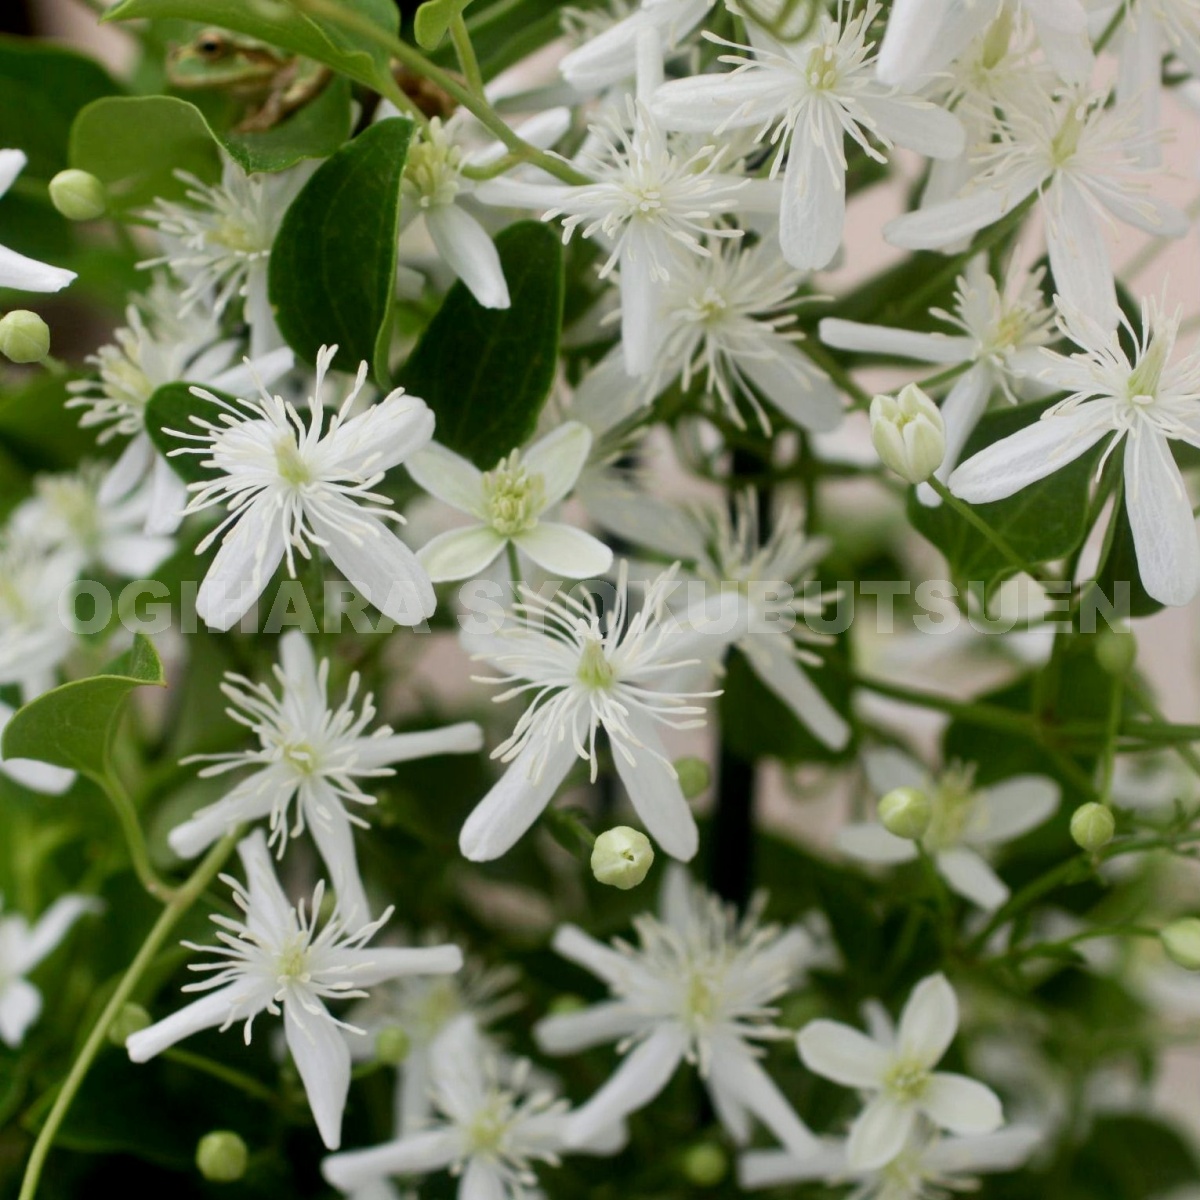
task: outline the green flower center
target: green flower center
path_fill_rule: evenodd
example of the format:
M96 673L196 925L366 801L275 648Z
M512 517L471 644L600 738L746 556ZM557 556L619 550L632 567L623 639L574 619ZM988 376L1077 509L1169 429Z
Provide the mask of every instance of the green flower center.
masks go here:
M420 207L434 207L453 203L460 189L460 170L462 150L447 138L440 119L435 117L424 134L409 150L404 169L404 180L415 193Z
M924 848L932 852L947 849L958 844L969 819L975 799L973 784L974 771L970 768L952 767L944 772L930 792L932 811L930 826L923 839Z
M311 979L309 964L309 945L303 935L297 935L292 941L281 949L276 960L276 974L278 983L282 986L294 983L307 983Z
M300 487L312 481L312 475L308 465L304 460L294 439L288 436L279 440L275 446L276 465L281 478L294 487Z
M883 1079L884 1087L893 1098L903 1103L911 1103L919 1100L927 1089L930 1081L930 1071L922 1064L907 1060L900 1060L893 1064L888 1070Z
M825 91L835 90L839 82L840 76L835 47L828 44L819 44L810 51L806 67L806 77L812 90Z
M616 679L616 671L607 658L602 641L598 638L590 638L584 646L577 673L578 680L585 686L594 690L606 690L611 688Z
M539 473L531 473L520 461L515 451L483 476L483 490L488 522L496 533L505 537L510 537L535 528L540 514L546 506L544 477Z

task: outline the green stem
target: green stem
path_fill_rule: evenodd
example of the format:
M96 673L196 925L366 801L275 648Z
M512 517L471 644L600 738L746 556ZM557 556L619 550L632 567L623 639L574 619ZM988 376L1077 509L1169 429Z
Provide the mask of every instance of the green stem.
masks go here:
M251 1075L204 1056L177 1048L173 1048L160 1055L163 1059L205 1074L273 1107L279 1107L280 1099L275 1091Z
M127 1002L170 933L218 873L237 844L240 831L234 831L212 848L184 884L176 891L156 921L88 1036L73 1064L37 1137L25 1170L18 1200L34 1200L46 1158L64 1119L90 1068L106 1039L108 1030Z
M506 544L506 554L514 597L518 597L523 580L516 544L510 540Z
M1006 560L1013 568L1028 575L1032 578L1037 579L1037 568L1028 562L968 504L955 496L944 483L935 477L930 477L929 484L945 503L982 535Z
M846 369L842 367L824 347L809 337L798 343L800 349L811 361L828 375L853 401L856 408L869 409L873 397L855 381Z
M149 894L164 903L170 902L176 894L175 890L161 880L151 864L147 845L133 801L123 784L110 768L102 775L93 776L94 781L104 790L112 805L120 823L132 865L139 880Z
M1098 54L1105 49L1118 30L1125 14L1126 4L1119 4L1116 11L1110 21L1097 40L1094 46L1094 52Z
M464 18L461 12L451 21L449 32L460 66L470 88L480 97L484 98L484 81Z

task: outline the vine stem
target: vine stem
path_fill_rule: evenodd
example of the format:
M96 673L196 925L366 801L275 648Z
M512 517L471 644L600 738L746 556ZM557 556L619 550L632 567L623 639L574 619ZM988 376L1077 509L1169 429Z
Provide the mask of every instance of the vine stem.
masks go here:
M74 1062L36 1139L25 1170L18 1200L34 1200L46 1158L71 1105L106 1038L109 1029L131 996L168 936L218 873L236 846L241 831L234 831L214 846L183 885L177 889L159 916L88 1036Z
M104 790L114 809L121 826L134 871L142 885L149 894L165 904L174 898L176 891L162 880L155 871L150 861L148 849L133 801L123 784L110 768L101 775L92 776L93 780Z

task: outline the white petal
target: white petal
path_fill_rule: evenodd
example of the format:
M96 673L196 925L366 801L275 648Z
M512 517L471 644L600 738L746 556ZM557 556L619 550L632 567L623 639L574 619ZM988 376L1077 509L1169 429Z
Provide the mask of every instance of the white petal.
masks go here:
M736 80L730 80L728 75L698 75L669 81L655 91L650 104L651 112L664 129L711 134L716 129L729 130L760 125L771 111L787 106L787 90L778 71L754 70L742 73Z
M234 1006L246 997L246 989L242 985L234 984L206 994L162 1020L129 1036L125 1044L130 1058L135 1063L143 1063L195 1033L224 1025ZM252 1011L241 1011L238 1015L244 1018L251 1016Z
M802 724L830 749L839 750L848 743L850 732L848 724L807 676L791 652L791 647L778 646L768 637L752 634L738 643L758 678L784 702Z
M71 894L61 897L51 904L36 922L15 961L5 963L6 969L18 974L24 974L38 964L62 942L71 928L82 915L100 912L104 904L95 897Z
M474 1157L469 1160L460 1180L457 1192L457 1200L507 1200L509 1193L504 1180L497 1167L491 1160L478 1157Z
M367 407L332 430L321 443L324 460L329 466L336 465L342 473L367 475L386 471L406 461L430 444L435 426L435 416L422 399L397 389L382 400Z
M559 927L554 934L551 945L555 952L596 975L611 987L627 979L629 974L629 960L616 950L573 925L568 924Z
M913 1107L898 1103L887 1096L881 1095L871 1100L851 1126L846 1147L847 1164L852 1171L876 1170L893 1160L902 1150L910 1138L918 1113Z
M1188 603L1200 588L1200 540L1187 491L1167 440L1145 422L1127 436L1124 461L1126 510L1129 518L1141 580L1147 592L1162 603L1176 606Z
M900 787L927 788L929 781L925 769L908 754L896 747L888 746L877 746L864 751L861 757L864 770L872 790L879 796Z
M474 753L482 749L483 739L482 729L477 723L467 721L432 729L391 734L387 736L361 739L356 745L356 761L359 768L374 769L397 763L441 755Z
M785 260L795 268L816 270L827 266L840 247L845 215L845 186L844 171L835 174L822 151L805 139L793 136L785 171L779 234ZM812 117L819 124L821 142L840 146L843 140L842 128L822 103L813 107Z
M329 880L335 892L339 911L350 927L365 925L370 919L370 909L357 861L352 826L341 801L328 781L318 778L301 787L300 795L310 833L327 870Z
M948 486L955 495L972 503L985 503L1002 499L1045 477L1078 458L1112 429L1103 411L1086 404L1077 409L1037 420L1021 430L986 447L956 469L949 477Z
M256 379L268 388L293 369L295 362L294 352L286 345L270 351L258 358L236 364L206 379L199 373L195 376L199 381L234 396L243 396L257 389Z
M593 442L591 430L579 421L567 421L547 435L531 445L522 457L529 472L542 475L546 508L551 507L565 498L574 487L587 461Z
M390 979L418 975L437 975L452 974L461 970L464 961L461 949L452 943L434 946L410 947L371 946L357 952L353 977L357 986L370 987Z
M61 795L71 788L76 778L76 773L72 770L29 759L11 758L0 763L0 769L12 779L31 790L50 795Z
M1058 178L1047 192L1047 243L1051 268L1058 296L1092 318L1106 330L1116 329L1119 317L1113 274L1103 227L1082 190L1068 179Z
M1016 1169L1028 1159L1032 1152L1045 1138L1045 1132L1037 1128L1016 1126L992 1133L940 1139L925 1151L922 1157L923 1163L937 1172L946 1174L1004 1172Z
M996 910L1008 899L1010 891L987 862L976 852L964 846L938 852L935 856L938 870L955 892L988 911Z
M1176 238L1184 237L1190 231L1191 223L1186 213L1152 193L1139 194L1134 198L1124 196L1113 190L1107 190L1099 195L1099 199L1119 220L1157 237Z
M568 1145L577 1146L587 1143L598 1133L649 1103L664 1089L684 1056L688 1038L682 1027L674 1023L664 1023L628 1053L612 1076L587 1102L568 1117L565 1127L565 1140Z
M754 1190L792 1183L831 1178L842 1179L848 1174L844 1144L827 1140L815 1151L800 1159L784 1150L755 1150L741 1155L738 1162L738 1182L743 1189Z
M822 342L840 349L906 358L924 362L953 365L969 360L975 351L973 339L963 336L951 336L939 333L925 333L868 324L835 318L825 318L820 322L819 331Z
M898 1053L907 1060L912 1060L929 1069L939 1061L954 1038L958 1025L958 1006L956 994L943 975L938 973L921 980L914 988L901 1014L897 1036Z
M547 1016L534 1026L534 1037L540 1049L546 1054L557 1055L576 1054L596 1046L619 1041L642 1027L644 1019L627 1001L617 1000L595 1004L576 1012Z
M321 1166L322 1175L328 1183L346 1193L351 1193L380 1178L391 1175L418 1175L440 1170L450 1165L462 1150L462 1139L456 1131L444 1128L412 1133L397 1140L367 1149L341 1153L325 1158Z
M281 524L269 501L261 499L248 505L232 528L228 530L197 594L196 611L210 628L226 631L242 617L261 594L283 557L284 543Z
M307 1003L316 1006L320 1011L294 1012L295 1004L284 1003L285 1030L288 1047L304 1086L311 1110L323 1142L328 1149L335 1150L340 1146L342 1120L350 1083L351 1055L342 1033L317 999L310 997Z
M536 738L510 763L504 774L472 811L460 832L459 845L464 856L473 861L487 861L500 857L520 839L549 803L568 772L576 756L571 739L565 738L551 743L539 776L536 780L530 777L530 768L543 748Z
M888 18L887 27L880 47L876 69L878 78L885 84L897 86L915 81L925 72L939 42L944 35L943 23L955 0L895 0Z
M991 845L1011 840L1040 825L1056 810L1061 795L1058 783L1042 776L1020 775L983 790L977 800L964 840L973 845Z
M24 979L18 977L10 979L0 987L0 1041L14 1050L20 1046L28 1029L38 1018L42 1010L42 998L38 989Z
M892 220L884 226L884 237L891 245L904 249L940 249L954 244L993 224L1018 205L1042 181L1040 176L1027 173L1011 181L1005 188L981 187L959 198L938 203Z
M567 579L587 579L604 575L611 566L613 558L612 550L598 539L582 530L561 523L541 521L533 528L513 537L514 543L547 573Z
M604 433L627 420L650 403L653 398L641 384L630 377L625 368L623 347L619 343L585 375L573 394L570 409L571 413L597 434Z
M650 835L667 854L682 861L691 861L698 848L698 832L695 820L674 770L665 759L665 752L652 719L634 710L627 716L627 727L641 744L629 746L636 763L627 762L621 751L614 746L613 758L620 778L639 817Z
M1036 4L1028 4L1028 12L1034 23L1038 37L1048 60L1062 79L1069 84L1084 85L1090 80L1094 63L1094 57L1088 31L1088 17L1079 0L1039 0Z
M849 1088L878 1089L891 1061L889 1052L857 1029L839 1022L821 1019L807 1023L797 1034L797 1048L802 1061L813 1072Z
M267 816L281 799L281 788L292 791L293 784L278 777L278 772L257 772L241 782L226 797L200 809L187 820L172 829L168 835L168 842L175 854L184 859L193 859L215 842L241 824L259 820Z
M480 305L490 309L507 309L510 305L509 293L498 252L491 238L476 219L454 203L431 206L425 210L426 225L439 254L454 273L466 286Z
M151 490L148 513L146 517L144 532L149 535L165 536L174 534L181 524L188 499L187 489L183 480L177 476L166 458L157 456L151 468Z
M779 338L774 340L770 357L745 356L739 364L741 371L769 402L802 428L812 432L828 432L838 428L844 414L839 392L828 377L811 364L794 343Z
M931 103L900 97L879 97L865 96L862 101L863 106L874 120L879 132L898 145L935 159L957 159L964 153L966 136L962 122L952 113Z
M359 510L354 540L334 526L314 519L314 526L319 534L328 538L326 553L337 569L381 612L403 626L417 626L434 613L436 600L431 581L414 553L383 523Z
M912 841L894 836L881 825L874 823L854 823L841 828L836 835L836 843L839 849L852 857L863 861L886 864L893 864L911 861L917 857L917 849Z
M143 432L135 435L126 446L116 461L104 476L97 494L97 501L102 505L112 504L124 497L141 482L155 458L155 451L148 434Z
M658 318L663 285L652 276L653 251L650 233L634 220L626 228L619 263L619 287L621 306L621 338L626 373L631 376L641 376L651 371L657 353L662 325Z
M800 1156L814 1152L820 1144L782 1094L777 1086L746 1046L733 1039L729 1045L714 1046L710 1072L710 1086L715 1083L732 1094L738 1102L757 1117L762 1123L791 1153Z
M76 276L74 272L45 264L0 245L0 287L42 293L57 292L69 284Z
M479 575L494 561L508 542L487 525L473 525L447 531L434 537L417 552L417 559L434 583L469 579Z
M936 478L945 483L956 467L965 444L975 429L990 400L994 385L992 368L987 363L977 363L956 381L941 407L945 433L945 452L941 464L935 472ZM941 497L926 483L919 485L917 493L922 503L935 506L941 503Z
M985 1085L962 1075L938 1072L932 1075L921 1099L921 1108L939 1127L960 1134L981 1134L995 1131L1003 1122L1003 1110L999 1098Z
M468 460L434 441L407 459L403 465L419 486L429 494L459 510L483 520L487 516L481 471Z
M0 149L0 197L5 194L27 164L27 155L19 149Z

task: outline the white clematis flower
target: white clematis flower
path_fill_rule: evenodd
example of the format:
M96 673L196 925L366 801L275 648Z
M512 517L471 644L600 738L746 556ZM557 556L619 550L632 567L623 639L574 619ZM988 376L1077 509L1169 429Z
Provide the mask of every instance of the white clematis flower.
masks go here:
M291 837L309 830L325 863L345 920L365 922L370 913L354 849L353 826L370 827L346 806L375 804L375 798L363 791L358 780L383 778L395 774L388 764L447 753L473 753L482 747L482 730L471 721L421 732L395 733L386 725L365 733L376 712L371 694L362 695L357 711L359 676L352 673L343 703L331 709L328 695L329 659L317 663L305 634L293 629L280 639L280 661L274 672L280 690L277 696L266 683L256 685L238 674L227 674L221 689L233 707L227 711L258 737L259 749L240 752L198 755L184 762L211 762L199 774L205 778L250 766L257 769L220 800L204 808L169 833L170 846L181 857L194 858L237 826L269 817L270 840L281 858Z
M464 647L503 673L481 681L512 685L494 699L498 702L529 693L533 698L509 737L491 753L511 765L469 816L460 834L460 848L467 858L483 862L503 855L528 829L547 806L577 758L589 761L593 780L598 772L596 737L601 728L608 736L616 771L646 829L668 854L687 861L699 846L697 828L671 760L661 742L658 728L689 729L704 726L704 707L688 702L718 693L675 693L662 688L662 676L695 660L679 653L694 631L670 617L666 602L676 585L674 568L648 585L641 609L630 613L626 564L621 565L614 607L602 620L589 593L587 605L565 594L549 600L523 587L523 600L513 606L514 619L493 634L463 634Z
M870 1099L851 1127L845 1150L846 1163L852 1171L875 1170L893 1161L905 1150L922 1116L939 1129L965 1135L992 1134L1003 1122L1002 1104L990 1088L965 1076L933 1070L955 1037L958 1025L958 1005L955 993L943 975L937 973L916 985L904 1008L894 1037L869 1037L849 1025L823 1019L810 1022L797 1034L798 1051L804 1064L816 1074L870 1094Z
M519 1060L508 1068L490 1052L470 1016L461 1016L451 1023L432 1045L430 1071L432 1100L437 1113L426 1126L377 1147L345 1152L325 1159L321 1170L329 1184L357 1196L361 1189L389 1176L419 1176L447 1170L459 1176L458 1200L525 1200L537 1194L534 1163L557 1165L568 1146L563 1137L568 1105L534 1082L528 1060ZM620 1129L603 1131L589 1146L570 1146L571 1150L603 1154L615 1152L624 1141Z
M845 1141L828 1141L809 1158L797 1158L782 1150L749 1151L739 1159L739 1185L749 1190L822 1180L832 1185L854 1183L853 1200L923 1200L952 1193L973 1191L979 1186L978 1175L1011 1172L1023 1165L1045 1136L1041 1130L1020 1126L985 1134L946 1138L927 1128L918 1131L897 1157L877 1169L855 1170L848 1165Z
M1200 440L1200 349L1174 360L1180 316L1164 314L1154 302L1143 302L1141 333L1124 322L1135 347L1131 358L1119 336L1060 299L1061 329L1082 351L1068 356L1045 350L1042 381L1072 394L1043 413L1042 419L984 449L957 469L948 480L954 494L975 504L1001 499L1052 473L1111 434L1105 457L1123 444L1124 497L1143 585L1151 596L1167 605L1185 605L1200 589L1200 550L1191 503L1169 444L1173 438L1197 447Z
M962 332L953 334L916 332L832 318L821 320L820 337L826 344L845 350L885 355L963 369L940 407L945 429L945 454L934 476L944 483L957 465L964 446L997 389L1015 404L1017 388L1042 390L1036 379L1045 364L1039 349L1053 338L1053 313L1041 300L1042 272L1011 272L1002 290L989 274L985 255L973 259L957 282L954 313L933 309L933 315ZM937 506L941 499L928 484L921 484L916 492L922 503Z
M601 576L612 564L612 551L590 534L560 522L543 520L543 515L570 495L593 445L591 432L579 422L567 422L524 450L514 450L485 473L461 456L435 443L411 457L404 465L415 480L429 494L476 519L476 523L439 534L419 551L417 557L434 582L472 578L485 570L510 543L550 574L572 580Z
M9 288L25 291L49 293L60 291L75 279L77 273L44 264L0 245L0 288ZM0 149L0 197L7 192L26 165L28 160L24 152L14 149Z
M145 406L157 388L184 380L236 395L252 386L255 375L269 387L293 367L294 354L286 347L236 365L239 343L236 339L221 339L217 314L202 302L182 316L183 301L178 290L159 277L149 291L126 308L127 326L116 331L114 340L88 359L98 372L98 380L77 380L67 385L73 396L67 407L86 409L80 419L81 428L98 428L97 441L100 446L121 435L130 439L100 486L99 501L107 504L128 495L149 476L151 481L146 533L169 534L177 529L187 500L186 488L164 457L156 451L145 427Z
M1093 54L1088 32L1088 14L1081 0L894 0L879 54L878 75L887 84L907 86L916 84L956 60L970 42L984 33L994 21L1028 16L1047 58L1064 81L1075 85L1087 83L1093 68Z
M572 1054L613 1041L626 1053L612 1078L568 1119L567 1138L582 1144L604 1128L651 1103L685 1060L697 1067L723 1125L738 1144L746 1144L756 1118L795 1155L803 1157L820 1146L761 1065L759 1042L788 1036L774 1024L772 1003L797 985L816 948L811 936L799 925L784 929L760 924L762 896L743 917L717 897L692 884L683 868L672 868L664 881L661 917L643 913L634 920L638 946L619 940L608 947L573 925L561 926L552 940L556 952L597 975L611 988L612 998L577 1012L545 1018L534 1029L539 1044L547 1054Z
M797 269L821 269L832 261L841 243L846 203L844 138L849 136L875 161L886 161L885 151L897 144L935 158L958 158L964 147L964 131L957 117L928 101L895 92L876 81L868 29L880 6L872 0L853 17L848 6L839 0L837 17L822 12L812 35L794 44L753 47L723 42L739 53L721 59L736 66L732 73L701 75L665 83L654 94L650 109L666 128L720 134L731 129L758 128L778 147L771 169L772 179L784 168L779 237L786 260Z
M932 857L940 874L955 892L986 910L997 910L1011 893L980 852L1020 836L1047 820L1059 804L1060 790L1055 782L1039 776L1020 775L983 789L974 786L974 769L954 765L932 779L920 765L899 750L882 748L866 752L862 758L873 791L881 797L898 788L914 787L929 798L933 816L920 844ZM894 835L877 822L845 825L838 833L837 844L847 855L869 862L897 864L918 858L917 843Z
M375 607L400 625L415 626L433 614L436 602L431 583L412 552L383 522L404 520L387 507L392 501L373 490L387 472L430 442L435 418L423 401L398 389L354 416L350 413L366 382L367 364L362 363L352 389L327 423L319 396L337 347L322 347L317 357L316 377L307 424L293 405L259 385L259 398L228 403L197 387L191 392L223 410L217 422L193 415L190 421L205 432L171 431L202 446L172 451L206 456L200 464L216 473L211 480L190 484L189 514L224 504L228 515L196 547L200 554L220 537L222 543L199 591L195 608L210 627L227 630L251 607L282 560L295 578L295 556L322 552Z
M1151 193L1152 177L1138 169L1129 148L1132 110L1125 108L1105 109L1102 96L1068 93L1059 99L1034 86L1024 92L1021 103L1010 103L996 143L988 147L980 160L983 167L958 197L935 202L889 222L883 231L888 242L903 249L944 249L1001 219L1029 198L1036 197L1045 219L1049 261L1058 295L1108 330L1117 327L1119 313L1110 257L1105 240L1105 225L1111 217L1159 237L1182 237L1190 227L1186 215Z
M100 911L102 904L93 897L69 894L57 899L32 927L18 914L4 915L0 907L0 1041L13 1050L21 1045L27 1031L39 1017L43 1004L41 992L25 977L61 943L80 916Z
M452 945L423 948L396 948L365 945L392 915L389 908L376 922L347 924L339 907L319 930L316 922L325 889L319 882L309 905L292 906L275 875L264 835L256 830L237 847L248 879L245 885L225 876L245 917L240 920L213 914L221 947L186 946L215 955L214 961L191 965L193 970L213 972L211 977L182 989L207 993L177 1012L126 1039L130 1060L142 1064L198 1031L244 1022L245 1041L249 1044L253 1020L262 1012L283 1017L287 1044L304 1085L318 1130L327 1149L336 1149L340 1143L342 1117L350 1082L351 1054L341 1031L350 1027L330 1014L325 1002L367 997L369 987L400 975L453 973L462 966L461 950Z

